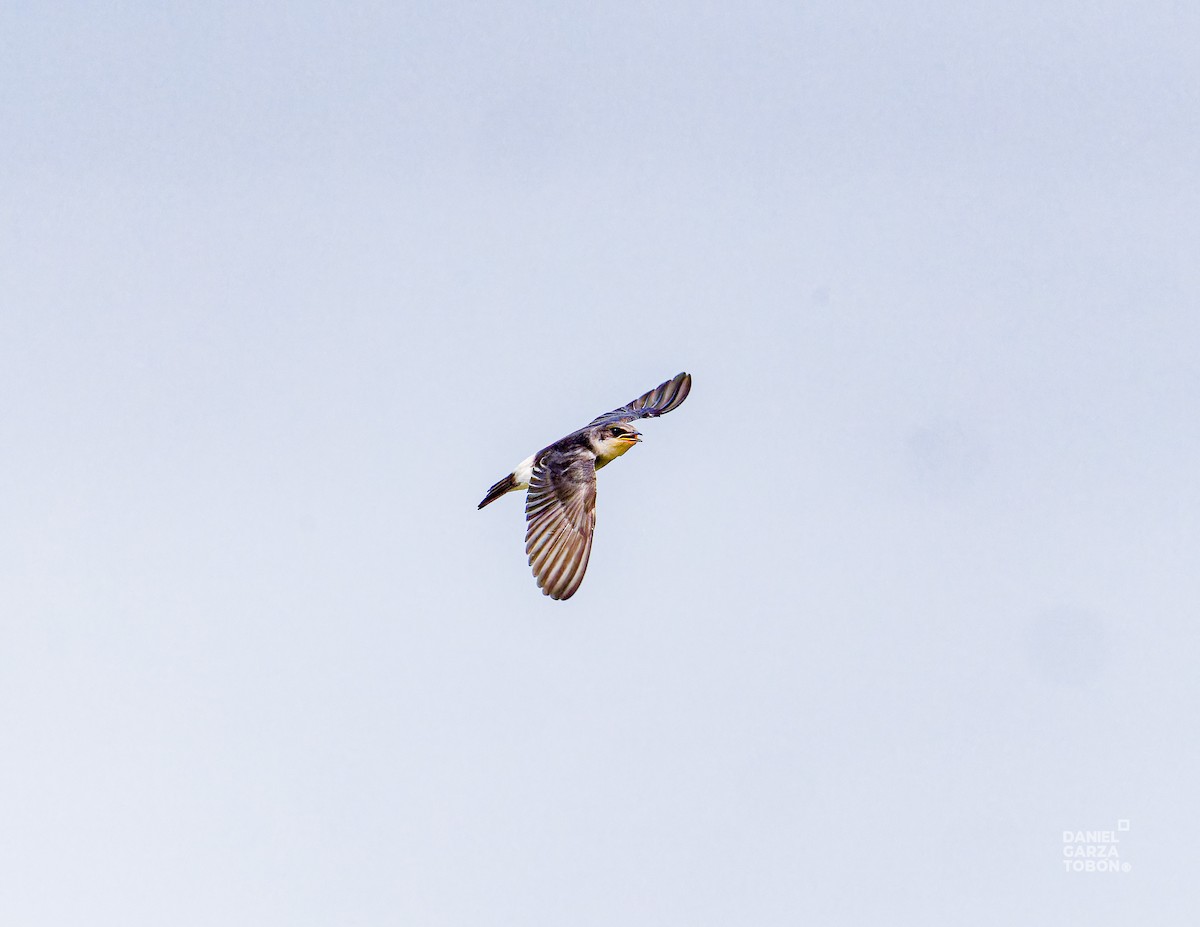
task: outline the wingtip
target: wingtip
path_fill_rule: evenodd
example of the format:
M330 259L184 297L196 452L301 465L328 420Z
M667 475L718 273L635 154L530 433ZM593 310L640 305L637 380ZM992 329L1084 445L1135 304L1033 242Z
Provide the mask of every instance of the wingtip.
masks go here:
M654 393L657 407L656 414L663 415L679 407L688 396L690 392L692 380L690 373L680 372L676 376L660 385Z

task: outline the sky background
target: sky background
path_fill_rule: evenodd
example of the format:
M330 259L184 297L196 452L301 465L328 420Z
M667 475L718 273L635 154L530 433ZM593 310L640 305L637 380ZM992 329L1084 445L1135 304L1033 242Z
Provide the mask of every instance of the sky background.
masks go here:
M1191 924L1199 907L1200 819L1200 569L1200 6L1182 2L489 4L219 3L5 4L0 20L0 922L16 925L396 925ZM645 427L646 442L599 475L596 547L581 591L562 604L541 596L525 562L520 498L475 511L486 488L533 451L684 369L695 377L687 404ZM1065 873L1063 831L1116 829L1125 873Z

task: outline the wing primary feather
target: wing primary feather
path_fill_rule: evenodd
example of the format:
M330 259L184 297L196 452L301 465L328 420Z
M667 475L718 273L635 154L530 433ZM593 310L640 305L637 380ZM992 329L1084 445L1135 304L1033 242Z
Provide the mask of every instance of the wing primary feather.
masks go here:
M590 450L580 447L552 447L540 456L534 466L526 502L526 552L537 583L544 593L554 599L566 599L577 590L585 572L594 528L595 484L595 455Z
M657 417L675 409L688 397L691 385L691 375L682 371L671 379L663 383L624 406L599 416L590 423L589 427L599 424L634 421L642 418Z

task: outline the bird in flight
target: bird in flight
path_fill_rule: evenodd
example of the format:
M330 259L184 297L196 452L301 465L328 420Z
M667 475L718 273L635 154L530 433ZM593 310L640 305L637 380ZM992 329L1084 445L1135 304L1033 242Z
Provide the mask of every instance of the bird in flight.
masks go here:
M583 579L590 554L595 523L596 471L627 452L642 436L631 423L640 419L657 417L677 408L688 396L691 386L691 374L681 373L624 406L595 418L592 422L530 456L490 488L478 506L479 510L509 492L528 489L526 500L526 552L535 577L544 594L556 600L568 599L577 591Z

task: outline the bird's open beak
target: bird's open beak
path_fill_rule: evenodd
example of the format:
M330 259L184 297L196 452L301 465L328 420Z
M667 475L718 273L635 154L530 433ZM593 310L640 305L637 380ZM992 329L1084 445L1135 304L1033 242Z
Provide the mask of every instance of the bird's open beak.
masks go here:
M640 443L642 440L642 436L638 433L633 433L633 434L624 436L624 440L625 440L632 444L635 443Z

